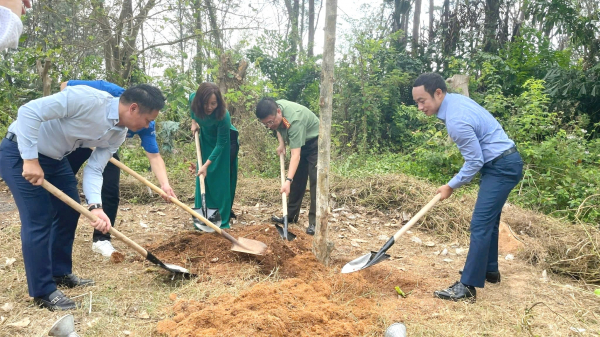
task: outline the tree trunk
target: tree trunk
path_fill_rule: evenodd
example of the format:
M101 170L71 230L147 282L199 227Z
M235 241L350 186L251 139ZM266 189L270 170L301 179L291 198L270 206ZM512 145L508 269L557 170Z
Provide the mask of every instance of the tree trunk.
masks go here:
M330 264L330 254L334 247L333 242L328 241L329 189L330 151L331 140L330 136L332 115L332 108L335 56L336 22L337 14L337 0L327 0L326 5L326 16L324 46L322 69L322 74L320 96L320 124L318 145L319 151L317 169L318 167L317 180L317 196L316 225L315 236L313 242L313 252L318 260L327 266Z
M421 0L415 0L415 7L413 19L412 43L412 49L411 47L413 57L417 55L417 54L419 39L420 16L421 12Z
M285 4L287 9L290 20L291 31L290 38L290 61L294 63L296 62L297 52L298 52L299 36L298 24L299 14L299 0L292 0L295 2L292 4L291 0L285 0Z
M434 39L434 0L429 0L429 26L428 43L432 43Z
M493 53L497 51L498 47L498 42L496 38L497 31L499 19L500 0L485 0L485 9L484 32L484 43L483 50L484 52Z
M211 0L205 0L205 4L208 9L209 19L210 24L217 51L218 54L221 54L223 50L221 32L218 26L217 19L216 11L213 5Z
M314 3L315 0L309 0L308 23L308 38L307 53L308 57L313 57L314 49L314 39L315 33L314 18L315 14Z
M36 60L36 67L39 75L42 80L43 96L47 96L50 95L51 91L50 92L51 86L51 79L49 75L49 70L51 66L52 62L50 58L46 58L43 67L40 59Z
M194 4L194 8L195 28L195 34L199 34L196 40L196 54L194 59L195 77L196 82L200 83L204 82L203 79L203 54L202 49L204 44L203 39L203 35L199 35L202 33L202 21L201 0L196 0Z

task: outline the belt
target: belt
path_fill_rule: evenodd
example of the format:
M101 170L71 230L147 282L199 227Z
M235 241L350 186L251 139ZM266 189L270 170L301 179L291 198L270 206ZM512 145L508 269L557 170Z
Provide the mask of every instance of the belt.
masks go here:
M6 136L4 137L7 139L13 142L17 143L17 135L11 132L7 132Z
M518 151L516 147L517 146L514 146L506 150L501 154L497 157L495 158L491 161L493 165L496 161L497 161L505 157Z

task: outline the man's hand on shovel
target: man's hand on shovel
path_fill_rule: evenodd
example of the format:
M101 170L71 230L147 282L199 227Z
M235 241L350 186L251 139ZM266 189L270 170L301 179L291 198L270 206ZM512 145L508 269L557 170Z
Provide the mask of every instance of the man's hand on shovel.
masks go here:
M170 185L167 184L160 187L165 192L165 194L161 194L161 197L167 202L171 202L171 197L176 198L177 198L174 192L174 191Z
M103 210L99 208L91 210L93 211L90 212L98 218L94 221L90 221L91 226L95 228L96 230L100 231L104 234L105 234L109 231L111 227L111 223L110 220Z
M286 193L284 194L287 196L289 195L290 191L291 182L288 180L286 180L282 185L280 191L281 195L282 194Z
M440 187L439 187L435 194L440 194L440 201L448 198L452 195L453 191L453 188L448 185L444 185Z

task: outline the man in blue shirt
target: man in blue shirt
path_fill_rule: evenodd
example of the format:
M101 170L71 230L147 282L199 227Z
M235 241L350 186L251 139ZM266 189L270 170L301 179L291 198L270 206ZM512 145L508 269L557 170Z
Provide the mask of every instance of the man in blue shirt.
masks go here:
M139 136L152 170L160 184L161 189L169 196L176 197L175 193L170 186L164 161L160 154L156 138L155 126L155 122L151 121L148 127L137 131L131 130L127 130L127 138L131 138L135 135ZM120 200L119 189L120 169L109 162L106 166L103 172L104 182L102 186L102 204L105 212L114 227ZM101 80L94 81L78 80L71 80L66 82L61 83L61 91L70 86L84 85L104 91L115 97L119 97L126 90L115 84ZM95 230L93 234L93 239L92 250L106 257L110 257L115 250L110 241L111 238L109 233L105 233ZM76 174L85 161L90 157L92 150L88 148L78 148L67 156L69 162L74 173ZM113 154L114 159L119 160L118 151ZM166 201L169 201L169 197L163 196Z
M77 308L76 303L64 295L56 286L73 287L91 285L94 281L79 278L72 273L72 249L79 213L40 186L45 179L77 202L79 198L76 178L65 156L79 147L95 147L83 172L83 189L90 211L98 218L91 226L105 234L109 230L111 224L101 205L102 171L112 155L125 140L127 129L136 131L146 127L153 121L164 106L164 97L159 89L148 85L139 85L126 90L119 99L105 92L86 86L71 87L59 93L31 101L19 108L16 121L12 123L0 145L0 174L12 193L20 214L22 249L29 294L37 305L53 310L68 310Z
M514 143L506 134L499 123L488 111L466 96L448 93L445 82L439 74L427 73L419 76L415 81L412 92L413 98L419 109L429 116L435 115L445 123L449 136L457 145L465 161L459 173L437 190L443 200L449 197L455 189L471 181L477 172L481 172L480 189L472 217L470 229L471 233L469 251L462 274L461 280L444 290L434 292L434 296L448 300L469 300L474 302L476 298L476 287L483 288L485 281L492 283L500 282L500 274L498 268L498 232L502 208L510 192L521 179L523 163Z

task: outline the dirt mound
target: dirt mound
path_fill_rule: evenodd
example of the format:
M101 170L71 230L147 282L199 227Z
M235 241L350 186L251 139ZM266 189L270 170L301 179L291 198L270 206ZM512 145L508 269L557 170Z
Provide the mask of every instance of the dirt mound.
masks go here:
M276 267L282 277L296 277L297 270L295 262L290 262L296 255L308 253L310 249L310 239L305 233L298 233L297 239L291 242L287 242L281 239L273 226L265 225L257 225L253 226L246 226L225 230L234 237L241 237L261 241L267 245L267 252L262 256L236 252L231 250L231 243L220 235L197 232L187 232L176 235L164 241L148 247L151 252L164 262L172 263L186 267L194 274L201 274L217 264L226 264L233 265L243 263L255 263L259 266L261 273L270 274Z
M408 294L419 281L413 275L383 266L374 266L358 273L340 274L339 269L345 261L336 264L331 268L322 266L310 251L311 237L299 232L297 239L291 242L283 241L272 226L259 225L241 227L231 230L231 234L261 241L268 245L268 253L263 256L253 256L230 251L228 241L213 234L187 233L173 237L165 242L156 245L150 250L166 262L183 264L195 274L223 276L232 264L256 263L261 273L269 275L276 267L282 281L276 282L267 281L258 283L240 293L237 297L227 294L204 301L180 300L169 310L172 318L158 322L157 331L171 336L353 336L369 334L382 329L381 324L390 313L382 308L399 305L394 287L398 286Z

